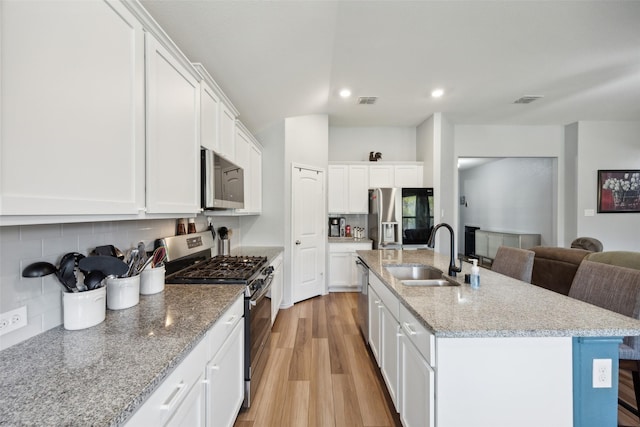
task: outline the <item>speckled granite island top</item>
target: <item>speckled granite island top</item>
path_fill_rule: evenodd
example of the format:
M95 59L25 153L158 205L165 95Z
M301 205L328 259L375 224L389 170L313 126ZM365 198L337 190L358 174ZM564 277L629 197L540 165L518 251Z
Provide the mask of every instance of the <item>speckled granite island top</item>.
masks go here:
M428 264L447 273L450 257L427 250L376 250L366 251L358 250L358 254L369 267L422 323L438 337L507 337L524 336L539 337L562 336L640 336L640 321L636 320L530 284L481 268L481 284L479 289L473 289L464 282L464 274L470 273L471 264L463 262L463 270L455 279L461 286L439 287L416 287L403 285L400 280L395 279L383 266L390 264Z
M244 290L243 285L167 285L162 293L148 296L141 295L139 305L128 309L115 311L107 310L106 320L97 326L80 331L67 331L60 326L0 352L0 425L15 426L100 426L119 425L125 421L203 337L207 331Z

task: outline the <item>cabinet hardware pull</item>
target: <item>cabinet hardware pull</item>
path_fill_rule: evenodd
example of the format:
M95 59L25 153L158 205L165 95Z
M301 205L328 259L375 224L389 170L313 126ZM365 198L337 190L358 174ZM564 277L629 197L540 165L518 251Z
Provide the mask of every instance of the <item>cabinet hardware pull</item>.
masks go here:
M412 336L417 335L417 332L413 329L412 329L411 325L406 322L403 322L403 328L407 331L408 335Z
M237 317L237 315L233 315L226 323L225 321L225 324L230 325L234 323Z
M176 387L169 397L167 399L163 405L161 405L161 409L166 410L168 410L177 403L179 397L181 393L180 392L185 386L185 385L184 381L181 381Z

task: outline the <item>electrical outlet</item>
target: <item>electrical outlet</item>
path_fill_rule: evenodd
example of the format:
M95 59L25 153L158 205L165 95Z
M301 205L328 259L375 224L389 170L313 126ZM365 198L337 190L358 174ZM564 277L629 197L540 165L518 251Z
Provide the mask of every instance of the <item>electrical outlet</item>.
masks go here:
M612 388L612 359L593 359L593 388Z
M22 307L0 314L0 335L3 335L21 328L27 325L27 306L22 306Z

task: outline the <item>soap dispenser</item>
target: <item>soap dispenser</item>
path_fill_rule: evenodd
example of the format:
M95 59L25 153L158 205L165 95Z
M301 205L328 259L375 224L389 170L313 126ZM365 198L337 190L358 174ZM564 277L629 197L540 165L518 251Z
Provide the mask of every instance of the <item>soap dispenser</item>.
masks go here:
M472 263L473 261L473 266L471 267L470 284L471 288L477 289L480 285L480 269L477 264L478 260L473 258Z

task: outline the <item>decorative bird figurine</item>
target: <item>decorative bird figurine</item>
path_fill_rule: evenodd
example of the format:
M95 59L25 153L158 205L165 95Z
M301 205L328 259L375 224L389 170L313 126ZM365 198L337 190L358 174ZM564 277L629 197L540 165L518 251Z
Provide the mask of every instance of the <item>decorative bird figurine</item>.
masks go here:
M369 155L369 161L377 161L382 158L382 154L379 152L375 152L371 151Z

